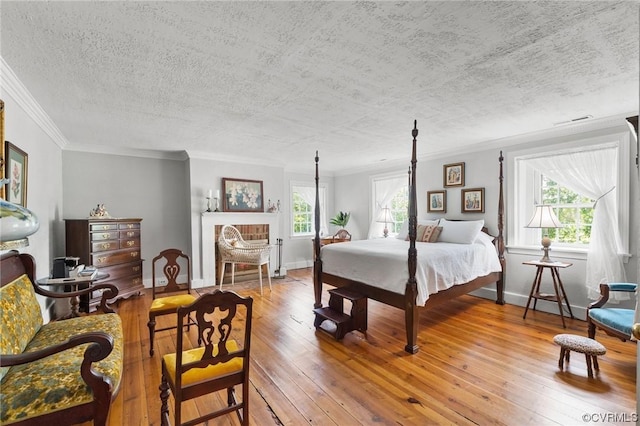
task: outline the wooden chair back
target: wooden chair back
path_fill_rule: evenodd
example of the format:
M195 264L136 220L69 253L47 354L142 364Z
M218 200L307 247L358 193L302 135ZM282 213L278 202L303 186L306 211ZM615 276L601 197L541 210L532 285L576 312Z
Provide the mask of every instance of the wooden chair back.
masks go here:
M178 318L177 329L182 330L177 337L176 354L163 357L161 395L162 404L161 413L163 420L168 420L168 389L172 390L175 401L175 424L181 424L181 403L189 399L226 389L228 406L189 421L189 424L198 423L236 411L242 424L248 424L249 396L249 363L251 340L252 310L253 299L249 297L242 297L231 291L216 290L201 296L192 304L178 308ZM194 349L191 342L193 337L185 328L189 317L195 317L197 333L203 347ZM242 385L242 400L238 401L233 388L237 385ZM197 368L197 379L188 376L188 372ZM175 360L175 373L171 373L171 363Z
M175 248L171 248L161 251L152 261L152 291L153 299L159 296L163 297L170 293L182 292L186 291L187 293L191 293L191 264L189 256L184 253L180 250ZM186 281L180 281L180 277L186 275ZM160 285L160 279L166 281L166 285Z

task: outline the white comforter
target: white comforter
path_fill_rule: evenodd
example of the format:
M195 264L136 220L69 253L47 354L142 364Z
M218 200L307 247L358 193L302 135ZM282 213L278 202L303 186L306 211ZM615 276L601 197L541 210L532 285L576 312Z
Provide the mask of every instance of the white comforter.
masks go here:
M408 277L408 254L409 242L393 238L361 240L323 246L321 254L324 272L350 279L398 293L403 294ZM416 246L418 258L416 276L418 287L417 305L423 306L430 295L455 285L464 283L493 272L502 271L495 247L488 238L479 238L474 244L434 243L417 242Z

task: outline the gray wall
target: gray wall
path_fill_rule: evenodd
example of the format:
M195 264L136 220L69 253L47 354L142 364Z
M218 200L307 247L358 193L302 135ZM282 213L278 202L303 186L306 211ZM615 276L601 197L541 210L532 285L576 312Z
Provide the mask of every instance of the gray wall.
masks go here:
M141 254L143 259L143 280L148 287L151 277L151 259L165 248L179 248L188 253L190 249L189 196L189 185L186 172L187 161L159 159L69 151L63 151L63 219L80 219L89 217L89 212L99 203L103 203L112 217L127 218L142 218Z

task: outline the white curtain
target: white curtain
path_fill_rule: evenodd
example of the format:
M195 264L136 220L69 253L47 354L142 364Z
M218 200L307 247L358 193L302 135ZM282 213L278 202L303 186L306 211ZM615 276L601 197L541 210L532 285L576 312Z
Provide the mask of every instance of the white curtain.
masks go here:
M398 176L385 179L380 179L374 180L374 208L369 228L368 237L370 239L375 237L379 237L383 235L384 223L378 223L376 220L382 208L389 206L396 193L404 186L408 186L408 176Z
M320 214L320 235L324 236L328 234L328 224L326 214L326 189L322 187L319 187ZM315 187L300 186L296 186L296 191L305 202L311 206L313 212L315 212L315 206L316 198ZM314 230L313 229L315 235L315 228Z
M596 200L586 263L586 284L589 299L597 299L599 295L599 284L605 282L626 282L626 277L623 260L621 239L618 224L616 183L618 170L618 150L616 145L600 148L545 157L528 159L527 162L546 176L560 184L580 194ZM610 300L629 299L628 293L614 292Z

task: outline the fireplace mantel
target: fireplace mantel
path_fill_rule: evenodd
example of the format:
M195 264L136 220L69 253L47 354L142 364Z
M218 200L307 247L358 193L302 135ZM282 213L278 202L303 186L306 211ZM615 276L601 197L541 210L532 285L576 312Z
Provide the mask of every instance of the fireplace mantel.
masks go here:
M269 242L273 247L271 253L269 272L273 273L275 265L275 246L277 238L279 238L279 213L241 213L219 212L203 212L201 221L202 227L201 243L203 282L205 287L211 286L215 286L216 269L215 246L214 234L216 225L224 225L228 224L237 225L265 224L269 224Z

